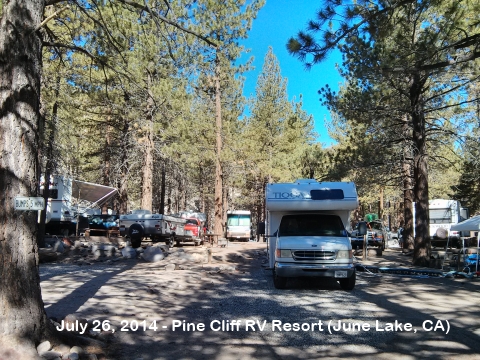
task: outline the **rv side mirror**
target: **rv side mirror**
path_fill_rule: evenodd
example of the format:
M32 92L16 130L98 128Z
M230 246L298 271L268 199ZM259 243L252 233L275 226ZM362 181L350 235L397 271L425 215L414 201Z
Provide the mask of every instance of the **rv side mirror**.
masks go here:
M367 223L365 222L362 222L358 223L358 235L362 235L362 236L367 234Z
M259 222L257 225L257 235L265 235L265 222Z

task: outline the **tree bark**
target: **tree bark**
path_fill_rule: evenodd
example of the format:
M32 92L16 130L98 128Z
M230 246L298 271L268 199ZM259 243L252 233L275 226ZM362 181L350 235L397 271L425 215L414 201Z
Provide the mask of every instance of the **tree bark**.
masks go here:
M150 73L148 73L147 85L148 87L148 93L146 121L146 129L145 140L144 157L142 179L142 189L141 208L147 210L152 211L153 185L153 167L154 163L153 158L154 146L153 133L154 129L153 125L154 119L154 99L151 91L152 77Z
M222 202L223 196L223 173L221 161L222 147L223 147L222 140L222 124L221 101L220 74L220 62L219 62L218 53L215 62L215 106L216 128L216 156L215 161L216 161L215 184L214 207L214 234L223 234L223 226L222 222L223 216L223 206Z
M413 134L414 156L414 181L415 219L415 228L414 247L413 264L419 266L429 266L430 262L431 247L429 231L428 182L428 159L426 145L425 116L424 111L424 105L422 95L422 90L424 86L424 80L422 80L419 74L414 74L413 81L410 91L410 95L412 111Z
M123 120L123 125L122 136L123 140L121 143L121 157L119 191L119 214L127 214L128 210L128 169L129 165L128 160L128 149L131 144L130 144L128 140L130 137L129 123L126 117Z
M41 23L44 9L44 1L24 1L12 0L3 4L3 12L0 22L0 136L2 140L0 146L0 216L0 358L25 359L38 359L35 346L43 337L48 323L41 296L38 266L39 261L37 242L38 228L36 211L18 211L14 209L14 199L16 195L37 196L39 178L38 149L38 135L40 119L40 85L42 61L42 43L35 29Z
M403 185L404 199L403 203L404 215L403 223L399 223L403 228L403 242L402 246L404 249L413 250L414 248L413 229L414 225L413 216L413 195L412 172L412 150L408 139L412 139L411 133L411 129L408 123L408 118L406 115L402 126L402 130L404 139L403 158L403 162L402 166L403 170Z

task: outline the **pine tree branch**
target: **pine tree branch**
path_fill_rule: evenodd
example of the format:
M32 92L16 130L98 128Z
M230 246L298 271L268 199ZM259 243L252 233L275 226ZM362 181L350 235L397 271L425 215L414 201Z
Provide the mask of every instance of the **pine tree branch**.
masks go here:
M140 10L140 12L146 12L155 17L166 23L175 27L178 29L190 34L204 41L209 45L215 48L219 47L216 43L204 36L186 28L175 22L170 20L159 14L151 12L148 7L137 3L131 0L118 0L123 4L134 8Z

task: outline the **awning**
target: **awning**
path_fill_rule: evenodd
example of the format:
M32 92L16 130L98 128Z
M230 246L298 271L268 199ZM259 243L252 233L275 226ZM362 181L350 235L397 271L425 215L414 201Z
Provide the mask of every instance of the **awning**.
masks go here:
M478 215L454 225L451 226L450 230L453 231L479 231L480 229L480 215Z
M72 185L72 197L77 199L79 203L80 202L86 202L91 203L84 210L102 205L109 200L119 192L116 188L92 183L77 180L73 180Z

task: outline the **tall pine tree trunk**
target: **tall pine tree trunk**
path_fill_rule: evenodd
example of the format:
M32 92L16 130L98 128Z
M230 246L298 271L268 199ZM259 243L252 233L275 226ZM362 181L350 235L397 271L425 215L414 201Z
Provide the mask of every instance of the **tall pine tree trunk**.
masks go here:
M128 149L131 144L127 141L130 136L129 124L128 120L125 116L123 119L123 123L122 138L124 139L121 143L121 165L120 170L119 193L119 214L126 214L128 211L128 166Z
M28 196L37 196L39 176L38 151L38 135L40 116L40 84L42 60L42 49L41 40L35 30L42 20L44 1L24 1L13 0L3 3L3 12L0 24L0 86L1 90L0 105L0 204L0 287L0 358L25 359L37 359L35 345L41 340L47 327L47 319L42 302L38 267L37 226L37 211L18 211L14 209L14 199L17 195Z
M152 75L148 72L147 77L148 94L146 120L146 128L143 165L142 170L143 170L142 177L142 189L141 208L143 209L152 211L153 187L153 167L154 163L153 159L154 145L153 133L154 129L153 125L154 119L154 102L153 95L151 91L152 81Z
M414 247L413 264L420 266L428 266L430 262L430 255L431 251L429 231L428 182L428 161L426 145L425 117L424 110L424 106L422 94L424 86L424 80L422 80L419 74L414 74L413 81L410 91L410 95L412 111L413 134L414 156L414 189L415 211L415 228Z
M217 54L215 62L215 107L216 129L216 156L215 161L216 161L215 184L214 207L214 234L223 235L223 206L222 202L223 196L223 173L221 161L222 147L223 147L222 140L222 124L221 101L220 76L220 62Z
M413 196L412 171L412 151L410 141L407 139L411 139L411 129L409 125L409 120L407 115L406 115L402 125L402 131L404 140L403 155L403 162L402 166L403 170L403 177L404 199L403 203L404 215L404 223L399 225L403 226L403 248L406 249L413 250L414 246L413 231L414 224L413 215Z

